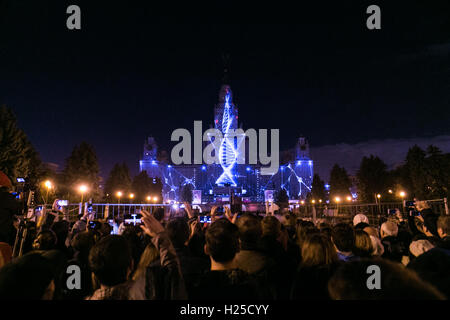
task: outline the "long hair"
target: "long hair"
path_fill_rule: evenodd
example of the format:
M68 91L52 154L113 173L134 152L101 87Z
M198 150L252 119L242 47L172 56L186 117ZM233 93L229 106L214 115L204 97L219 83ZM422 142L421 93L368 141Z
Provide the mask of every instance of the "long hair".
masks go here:
M328 265L338 261L337 253L330 239L322 234L316 233L308 236L303 243L301 250L302 252L302 266L309 267L313 266Z
M136 280L145 275L145 271L148 266L154 261L159 258L159 252L156 248L152 243L149 243L146 247L139 260L139 263L136 269L132 278L134 280Z

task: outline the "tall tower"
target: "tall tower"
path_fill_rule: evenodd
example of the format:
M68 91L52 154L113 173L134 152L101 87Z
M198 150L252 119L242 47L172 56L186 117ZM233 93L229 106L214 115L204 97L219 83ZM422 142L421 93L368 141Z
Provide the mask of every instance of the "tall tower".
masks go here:
M309 159L310 159L309 150L309 144L306 138L304 137L300 137L298 140L296 147L296 160Z

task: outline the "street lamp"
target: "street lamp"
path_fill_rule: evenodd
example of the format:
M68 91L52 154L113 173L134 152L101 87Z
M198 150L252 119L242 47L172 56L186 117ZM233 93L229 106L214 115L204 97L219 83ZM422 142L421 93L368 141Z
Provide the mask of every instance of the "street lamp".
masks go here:
M135 196L133 193L130 193L129 196L131 202L132 202Z
M155 204L158 200L158 197L156 196L154 197L153 198L153 202L155 202Z
M48 201L48 197L49 191L52 187L52 185L51 181L47 180L44 183L44 185L46 188L47 189L45 203L49 202Z
M151 201L151 196L147 196L146 200L147 198L147 201Z
M399 192L399 196L403 199L405 196L406 198L406 193L404 191L400 191L402 192Z
M78 190L81 194L81 203L83 203L84 193L86 193L88 189L89 188L85 185L80 185L78 188Z
M338 204L341 200L340 197L335 197L336 204L337 202Z
M347 196L346 200L349 201L351 201L353 199L349 196Z

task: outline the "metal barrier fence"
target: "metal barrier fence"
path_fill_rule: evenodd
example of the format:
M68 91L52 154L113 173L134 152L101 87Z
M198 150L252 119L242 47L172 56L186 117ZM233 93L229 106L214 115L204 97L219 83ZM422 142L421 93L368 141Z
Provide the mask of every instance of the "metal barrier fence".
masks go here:
M165 212L165 215L171 215L170 209L172 205L166 204L109 204L93 203L91 206L87 203L79 203L73 204L73 203L61 208L61 210L64 214L67 220L71 221L75 221L79 219L80 215L92 213L94 219L112 219L129 215L139 214L140 210L145 210L151 213L153 213L156 208L164 208ZM51 210L52 205L40 205L40 207L44 207L48 210Z
M398 209L401 213L404 216L408 214L408 210L405 206L405 202L393 202L391 203L354 204L334 204L312 205L307 205L299 206L297 210L297 214L300 218L313 221L323 221L333 224L337 222L352 222L353 217L358 213L362 213L368 217L370 225L378 225L386 219L390 210ZM440 215L448 215L449 213L447 198L439 199L427 200L427 202L433 212Z

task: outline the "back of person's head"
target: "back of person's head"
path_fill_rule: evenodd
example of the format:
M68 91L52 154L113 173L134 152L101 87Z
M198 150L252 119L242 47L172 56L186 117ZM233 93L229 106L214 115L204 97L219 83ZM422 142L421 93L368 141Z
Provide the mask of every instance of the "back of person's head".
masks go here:
M169 236L172 243L175 248L181 248L185 246L185 244L189 238L190 231L189 226L185 219L183 218L177 218L169 221L166 227Z
M38 250L51 250L56 248L57 242L57 237L55 233L51 230L44 230L40 232L39 232L33 243L33 249Z
M450 255L445 250L437 249L433 249L422 254L408 264L407 268L416 272L421 279L433 285L444 294L448 298L450 298L450 279L449 275L450 265Z
M420 300L427 299L445 299L445 297L433 286L420 279L418 275L410 270L406 269L398 263L394 263L384 259L379 258L377 259L363 259L346 263L341 265L328 282L328 290L331 298L335 300L380 300L403 299L416 299ZM376 286L379 279L379 289L375 288L369 289L368 282ZM375 272L379 272L381 276L377 277ZM373 282L368 279L372 274Z
M411 254L415 257L417 257L434 248L435 246L429 241L425 239L420 239L418 240L412 241L409 246L409 250Z
M70 223L69 222L65 220L61 220L61 221L54 222L51 227L51 229L55 234L57 238L57 242L58 246L64 246L67 236L68 236Z
M303 242L304 242L308 236L314 233L318 233L319 231L315 226L313 222L309 221L304 221L302 220L297 226L297 231L296 229L297 237L297 243L301 249Z
M434 236L437 237L439 237L437 226L438 218L439 220L439 215L431 213L432 214L424 214L423 217L424 221L424 225L428 231L429 232Z
M440 215L437 221L437 229L438 233L441 238L448 236L450 236L450 215Z
M100 239L91 250L89 256L89 265L95 276L101 284L108 286L113 286L124 282L127 280L128 274L132 266L132 259L131 252L128 241L124 237L116 235L109 235Z
M237 226L232 223L227 219L222 218L217 220L211 224L208 228L206 232L206 253L215 261L221 263L231 262L239 251L240 246L239 243L239 232Z
M357 229L362 230L366 228L366 227L370 227L370 225L369 224L364 222L361 222L356 225L354 227L355 230L359 230Z
M136 280L144 276L147 268L150 264L158 259L160 255L159 250L158 251L151 241L146 247L140 257L140 259L136 269L133 275L133 280Z
M378 232L376 228L369 226L368 226L363 229L363 230L371 236L378 238L380 237Z
M353 219L353 226L357 226L360 223L364 223L368 225L369 225L369 220L365 214L360 213L356 215L355 215Z
M337 254L335 249L330 239L324 235L319 233L315 233L307 236L305 240L301 249L302 262L302 266L316 266L332 264L338 260Z
M380 234L382 238L389 236L394 236L394 237L398 235L398 226L395 222L389 221L382 223L380 230Z
M355 242L355 237L353 229L349 224L345 223L338 223L333 227L332 232L332 240L337 249L342 252L350 252L353 250Z
M370 236L364 231L360 229L356 229L355 232L355 245L353 249L353 253L357 256L362 257L369 257L373 254L374 250Z
M84 232L77 233L73 239L71 241L71 246L74 250L79 252L83 255L88 255L90 250L94 245L95 243L94 235L92 232L86 231L82 231Z
M242 216L237 220L237 226L239 230L239 236L241 241L245 243L249 243L256 244L261 237L262 233L262 227L261 222L259 218L250 214L246 214Z
M54 273L50 261L39 253L29 253L4 266L4 267L0 269L0 299L16 300L29 300L52 299L54 288Z
M279 220L276 217L272 216L265 216L261 222L262 230L262 235L264 236L268 236L276 238L278 238L280 234L281 230L281 224Z

